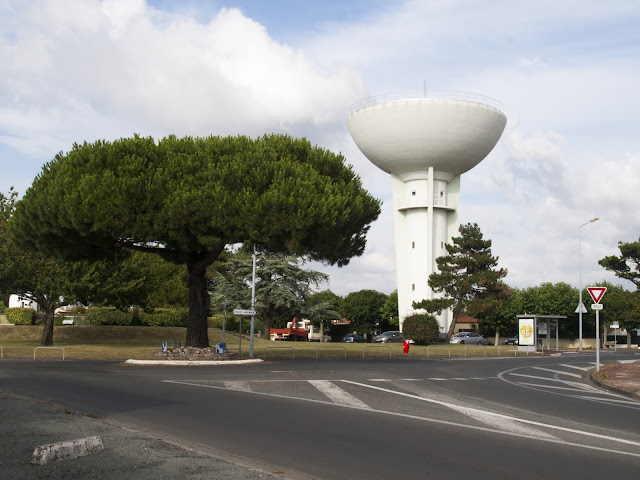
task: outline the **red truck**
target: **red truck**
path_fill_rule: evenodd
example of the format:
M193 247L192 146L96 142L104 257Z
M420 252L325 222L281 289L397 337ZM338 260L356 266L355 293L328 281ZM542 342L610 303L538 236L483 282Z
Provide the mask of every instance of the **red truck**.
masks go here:
M291 340L304 341L308 340L308 331L306 323L310 321L307 320L303 321L298 321L297 317L295 317L292 322L288 322L286 328L270 328L270 336L271 340Z

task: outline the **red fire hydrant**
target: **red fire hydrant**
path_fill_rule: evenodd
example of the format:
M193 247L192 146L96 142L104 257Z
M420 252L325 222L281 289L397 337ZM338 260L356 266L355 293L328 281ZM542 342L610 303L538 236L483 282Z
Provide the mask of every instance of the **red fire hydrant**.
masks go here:
M410 344L408 340L406 338L404 341L404 354L408 354L409 352Z

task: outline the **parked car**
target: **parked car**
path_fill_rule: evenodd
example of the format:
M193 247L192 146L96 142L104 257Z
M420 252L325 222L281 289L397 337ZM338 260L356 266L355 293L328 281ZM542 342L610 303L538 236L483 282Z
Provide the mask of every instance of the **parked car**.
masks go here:
M447 333L439 333L438 339L435 341L440 342L444 342L446 339Z
M343 338L343 342L348 343L365 343L365 340L363 336L359 334L348 334Z
M485 337L473 332L459 332L451 337L450 342L452 344L461 344L484 345L489 345L490 341Z
M399 331L388 331L374 337L373 340L374 342L391 343L404 343L404 335Z

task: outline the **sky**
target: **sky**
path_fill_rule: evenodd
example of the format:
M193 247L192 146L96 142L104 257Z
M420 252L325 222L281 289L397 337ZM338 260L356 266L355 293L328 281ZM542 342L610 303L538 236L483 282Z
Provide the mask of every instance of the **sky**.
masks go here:
M76 143L132 136L137 133L158 138L171 134L193 136L286 133L343 154L361 178L366 189L383 203L381 215L371 226L365 253L342 268L313 264L313 268L331 274L330 289L341 295L366 288L388 293L396 288L391 178L366 160L349 135L345 120L350 105L371 95L426 89L471 92L496 98L503 104L509 121L500 141L484 161L461 177L460 221L478 223L501 267L508 268L507 284L520 288L561 281L578 286L581 271L584 286L604 280L631 286L598 265L599 258L619 254L618 241L633 242L640 237L640 96L637 83L640 73L640 4L637 0L484 0L364 0L282 1L153 0L0 0L0 191L6 193L12 185L22 195L47 162Z

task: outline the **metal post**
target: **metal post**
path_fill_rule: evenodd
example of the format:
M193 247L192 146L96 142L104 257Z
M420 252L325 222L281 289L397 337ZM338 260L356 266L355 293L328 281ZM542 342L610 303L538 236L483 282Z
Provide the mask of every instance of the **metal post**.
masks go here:
M600 341L599 320L599 310L595 310L596 314L596 366L595 370L596 374L599 370L600 366Z
M255 246L254 244L253 253L253 264L252 287L252 291L251 310L255 311L255 287L256 265L256 259ZM254 333L255 315L251 315L250 334L250 358L254 358Z
M241 339L242 341L242 325L241 327L242 320L242 316L240 316L239 325L239 357L242 358Z
M596 217L589 221L579 226L579 307L578 305L579 313L579 350L582 351L583 345L583 341L582 303L582 259L581 236L581 228L586 225L595 222L600 218Z
M224 345L225 341L225 331L226 315L226 311L227 303L225 299L223 307L223 319L222 338L222 342Z

